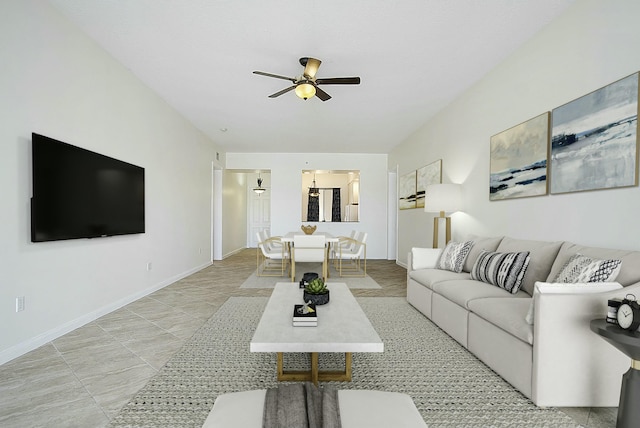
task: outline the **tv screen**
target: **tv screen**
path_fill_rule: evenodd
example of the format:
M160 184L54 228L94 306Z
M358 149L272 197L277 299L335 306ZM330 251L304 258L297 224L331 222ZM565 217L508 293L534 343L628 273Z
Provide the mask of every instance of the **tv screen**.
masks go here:
M144 168L118 160L41 135L32 133L32 169L33 196L31 200L31 242L38 242L130 234L144 233L145 225Z

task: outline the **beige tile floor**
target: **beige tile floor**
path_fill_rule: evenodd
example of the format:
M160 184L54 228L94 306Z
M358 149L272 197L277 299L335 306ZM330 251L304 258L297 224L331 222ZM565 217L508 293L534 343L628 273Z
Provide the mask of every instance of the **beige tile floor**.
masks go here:
M255 250L247 249L222 261L216 261L214 265L94 321L0 367L0 427L105 427L118 412L155 374L196 330L231 296L270 296L271 289L239 289L240 285L255 270ZM381 290L353 290L355 296L393 296L404 297L406 293L406 271L392 261L370 260L367 267L369 275L381 285ZM616 409L584 408L563 410L585 428L615 427Z

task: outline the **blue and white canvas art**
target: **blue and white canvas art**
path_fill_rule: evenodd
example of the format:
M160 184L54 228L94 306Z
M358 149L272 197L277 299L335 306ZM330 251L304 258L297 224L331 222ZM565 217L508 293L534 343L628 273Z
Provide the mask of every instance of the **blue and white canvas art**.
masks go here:
M416 208L424 208L425 204L425 193L427 185L438 184L442 183L442 160L440 159L417 170L416 200Z
M623 79L604 87L553 110L552 117L551 159L550 164L551 193L555 194L591 190L632 186L637 185L637 154L638 72Z
M416 208L416 178L417 174L415 170L407 174L401 176L399 182L399 210L411 209Z
M490 144L490 200L498 200L545 195L547 194L547 167L549 132L549 113L547 112L491 137Z

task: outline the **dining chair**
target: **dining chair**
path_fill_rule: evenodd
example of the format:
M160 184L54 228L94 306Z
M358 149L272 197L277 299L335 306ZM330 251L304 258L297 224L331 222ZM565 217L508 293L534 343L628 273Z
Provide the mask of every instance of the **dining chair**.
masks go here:
M268 251L278 251L282 250L283 243L280 240L280 236L271 236L268 229L265 229L260 232L261 240L263 242L268 242L267 247ZM276 239L270 239L272 238L278 238Z
M295 266L296 262L322 262L322 276L325 281L328 276L326 238L324 235L294 235L293 240L293 244L291 248L291 278L292 282L295 281Z
M279 237L264 239L261 232L255 232L258 240L257 257L257 268L256 272L257 276L285 276L288 272L290 261L290 254L286 246L282 245ZM279 243L279 247L274 246Z
M361 232L357 234L357 239L346 238L345 241L349 241L354 245L351 247L338 247L336 254L336 259L338 263L337 269L340 276L343 277L366 277L366 242L368 235L366 232ZM347 264L343 263L345 261L349 262Z
M336 254L340 248L349 250L353 249L355 240L356 240L358 232L354 228L351 232L349 236L338 236L338 242L333 244L331 247L330 255L330 259L333 263L334 267L337 267L337 263L338 259L337 260Z

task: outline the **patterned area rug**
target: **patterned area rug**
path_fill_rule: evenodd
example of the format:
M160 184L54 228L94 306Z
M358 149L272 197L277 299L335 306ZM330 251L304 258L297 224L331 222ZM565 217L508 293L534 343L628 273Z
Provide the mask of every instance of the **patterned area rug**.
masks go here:
M371 389L404 392L410 395L429 427L576 427L575 423L563 413L555 409L538 408L407 303L404 298L360 297L358 301L385 343L385 353L353 354L353 382L330 382L340 389ZM275 354L249 353L249 342L267 301L266 297L231 297L145 387L124 407L112 422L112 427L200 427L206 418L217 396L223 393L267 388L277 386ZM320 369L344 367L344 357L336 354L320 354ZM308 368L307 355L292 354L285 357L285 367L291 369Z
M329 276L329 282L341 282L346 283L349 288L354 289L381 289L380 285L368 275L364 277L340 277L339 273L330 265ZM257 277L255 270L239 288L273 288L277 282L289 282L291 277L265 277L263 276ZM304 273L309 272L313 272L321 274L322 270L322 263L297 263L296 270L296 281L300 281Z

